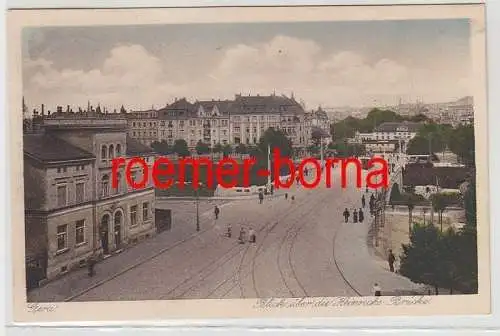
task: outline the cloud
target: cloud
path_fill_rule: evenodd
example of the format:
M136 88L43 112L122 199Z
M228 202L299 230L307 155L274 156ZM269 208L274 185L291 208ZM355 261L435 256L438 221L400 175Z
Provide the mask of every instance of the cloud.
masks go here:
M51 60L41 59L24 61L25 95L29 103L37 105L44 103L48 106L64 105L68 104L86 106L88 100L114 107L123 105L136 109L163 106L175 97L186 97L192 99L232 98L235 93L250 94L267 94L274 92L288 94L292 92L307 103L308 107L350 105L357 106L378 103L396 103L400 97L419 97L429 101L442 101L470 94L468 72L462 69L447 67L445 59L438 68L415 68L388 58L374 60L352 51L327 52L324 47L311 40L301 39L285 36L277 36L267 42L250 45L240 44L226 47L216 63L193 77L186 77L183 82L171 80L170 75L180 67L189 67L188 62L181 64L165 61L140 45L118 45L112 48L104 61L93 69L86 71L78 69L58 69ZM203 55L199 55L198 62L203 62Z

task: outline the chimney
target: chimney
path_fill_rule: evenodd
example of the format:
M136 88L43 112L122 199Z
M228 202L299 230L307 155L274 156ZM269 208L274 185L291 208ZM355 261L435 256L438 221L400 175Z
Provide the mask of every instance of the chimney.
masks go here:
M41 104L41 115L44 116L45 114L44 104Z
M67 110L65 111L70 112L71 112L70 105L67 105Z

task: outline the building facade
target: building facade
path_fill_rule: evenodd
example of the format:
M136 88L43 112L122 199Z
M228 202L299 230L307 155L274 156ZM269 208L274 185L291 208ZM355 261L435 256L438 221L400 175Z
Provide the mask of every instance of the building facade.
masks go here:
M165 141L172 146L177 139L185 139L190 149L194 149L199 141L213 147L218 144L235 146L242 144L249 146L256 145L266 130L271 127L282 130L286 136L290 139L295 147L306 147L310 144L311 128L317 124L324 128L329 130L330 126L326 113L319 110L312 113L306 113L303 107L293 97L289 98L285 96L273 94L268 96L250 96L236 95L234 100L218 100L189 102L184 98L175 100L172 104L156 111L135 112L127 114L129 128L128 132L131 137L149 146L154 141Z
M145 188L135 190L126 183L125 167L119 168L117 176L117 188L113 187L111 170L113 158L122 157L128 158L139 156L144 157L151 166L154 160L154 152L149 148L126 135L127 120L121 114L57 113L42 119L39 132L23 135L24 163L25 215L27 269L36 268L43 271L37 277L49 280L67 272L72 268L84 266L91 255L107 255L120 250L130 244L151 236L156 233L154 214L155 196L151 177ZM138 165L132 168L132 178L138 182L143 178L145 171Z
M404 121L405 122L385 122L376 127L372 133L364 133L356 132L355 136L352 142L364 145L367 151L384 150L391 151L400 150L405 153L409 141L416 136L421 124L417 123Z

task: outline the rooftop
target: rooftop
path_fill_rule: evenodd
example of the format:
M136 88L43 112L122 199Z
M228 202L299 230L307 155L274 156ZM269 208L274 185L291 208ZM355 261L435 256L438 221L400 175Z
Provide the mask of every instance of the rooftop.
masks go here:
M410 122L405 121L403 122L385 122L376 127L374 131L377 132L394 132L398 131L398 129L404 128L408 129L409 132L417 132L421 125L420 123Z
M24 154L29 156L41 162L56 162L72 160L90 160L96 158L93 154L70 144L60 138L47 134L30 134L23 136L23 148Z
M128 136L127 135L126 142L126 155L129 156L135 156L143 154L152 154L154 153L153 149Z

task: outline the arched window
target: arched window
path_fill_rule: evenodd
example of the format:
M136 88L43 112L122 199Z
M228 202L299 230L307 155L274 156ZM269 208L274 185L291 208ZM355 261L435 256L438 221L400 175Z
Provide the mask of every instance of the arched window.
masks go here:
M101 158L103 161L107 159L107 149L106 145L102 145L101 152Z
M116 155L119 156L121 155L121 146L122 145L118 144L116 146Z
M102 190L102 197L107 197L109 194L109 176L104 174L101 180Z
M111 145L109 147L109 158L111 159L113 158L115 153L114 152L114 147L115 146Z

